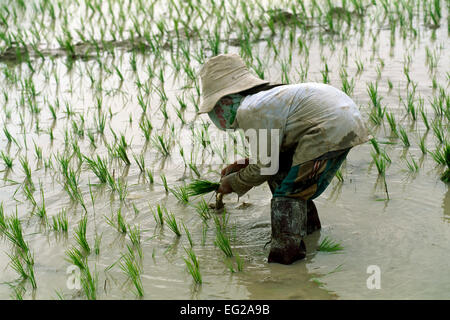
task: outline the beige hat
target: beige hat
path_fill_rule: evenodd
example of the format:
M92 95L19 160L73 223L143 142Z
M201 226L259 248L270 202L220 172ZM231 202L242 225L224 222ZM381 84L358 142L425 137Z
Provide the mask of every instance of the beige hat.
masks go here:
M224 96L253 88L257 86L269 83L270 82L258 78L251 74L241 57L236 54L221 54L211 58L205 63L200 72L202 91L201 102L198 114L210 112L212 110L217 102Z

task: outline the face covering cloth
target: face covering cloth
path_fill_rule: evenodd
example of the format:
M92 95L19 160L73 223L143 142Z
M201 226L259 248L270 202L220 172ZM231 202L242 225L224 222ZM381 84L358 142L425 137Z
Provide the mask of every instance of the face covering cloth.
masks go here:
M231 129L235 119L237 110L244 96L237 94L231 94L221 98L216 104L213 110L208 113L211 120L218 128L222 130Z

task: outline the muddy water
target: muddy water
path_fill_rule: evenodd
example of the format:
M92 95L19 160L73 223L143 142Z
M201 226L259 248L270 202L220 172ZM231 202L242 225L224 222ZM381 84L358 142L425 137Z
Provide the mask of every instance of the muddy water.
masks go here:
M69 289L65 250L75 244L74 231L84 211L79 204L73 203L66 193L55 155L63 152L65 131L72 132L72 120L81 125L80 115L84 116L86 130L96 129L97 97L102 97L102 113L108 117L104 138L95 134L97 148L93 148L86 136L69 138L69 147L75 139L84 155L110 157L104 142L112 143L114 139L109 127L117 134L124 133L130 146L127 153L133 163L127 167L118 160L109 161L110 169L116 177L122 176L128 184L128 194L124 202L106 186L92 185L94 203L90 199L89 183L98 184L98 179L83 164L79 183L88 212L88 241L93 248L95 234L102 234L100 255L89 255L89 265L98 272L98 299L134 299L133 286L116 264L131 241L108 224L106 218L115 215L120 207L127 223L140 226L142 231L143 267L142 280L146 299L394 299L450 299L450 278L448 272L450 261L450 195L448 186L439 180L440 169L428 154L423 157L417 143L426 130L423 121L410 121L398 97L406 97L405 54L411 54L410 73L430 118L434 119L429 100L439 93L432 88L432 80L426 62L425 47L435 50L440 56L435 73L437 83L448 89L449 56L444 54L449 46L446 21L435 32L418 22L418 37L402 39L399 31L395 35L395 46L390 45L390 30L372 23L377 16L374 12L365 19L366 30L363 36L353 29L348 40L319 43L317 28L310 31L307 81L322 81L323 56L330 70L330 84L341 87L339 73L346 46L348 50L347 73L356 80L352 97L369 123L369 100L365 83L378 81L383 104L407 130L412 147L405 149L399 139L392 139L387 121L380 128L370 124L372 134L380 141L394 144L382 144L392 161L386 174L390 200L386 202L384 188L371 157L372 145L357 146L349 155L343 167L344 183L336 179L316 202L323 229L307 237L308 258L289 266L266 263L268 248L263 246L270 240L270 192L266 185L259 186L240 199L234 196L225 197L233 249L244 261L244 271L231 273L224 262L223 253L214 245L215 233L214 221L210 221L203 240L203 224L192 205L199 200L194 198L191 205L180 204L171 193L166 193L159 177L164 173L171 188L181 185L196 176L185 165L179 153L179 144L186 150L195 142L194 161L205 178L218 179L217 172L220 168L191 136L188 124L200 125L207 117L196 117L190 96L197 93L182 71L177 76L168 64L163 70L164 84L156 77L151 80L155 87L164 86L168 99L167 109L170 120L166 123L159 109L161 102L155 90L151 91L147 113L154 127L153 134L172 135L172 155L163 160L155 147L145 141L138 127L142 112L137 100L136 79L147 80L146 68L155 61L152 53L136 54L137 71L133 72L129 62L133 54L122 48L114 48L115 56L102 52L101 61L109 69L118 66L125 78L123 84L94 60L76 60L72 70L68 71L63 57L32 60L36 71L32 74L25 64L2 61L2 67L12 71L22 79L32 78L37 92L36 103L42 112L33 115L21 100L22 86L10 83L2 73L0 87L9 94L2 117L2 126L6 125L21 147L8 143L5 136L1 136L1 148L15 159L13 168L4 172L0 195L7 216L17 213L22 222L25 238L34 254L37 289L33 291L26 281L24 298L47 299L60 295L67 299L84 299L82 291ZM166 227L157 227L150 209L162 203L190 230L204 281L201 286L194 286L183 260L188 242L185 233L179 239ZM36 190L33 196L41 203L39 183L43 188L47 213L50 219L64 208L68 211L69 235L56 234L32 213L33 208L20 187L24 176L19 157L28 157ZM281 81L281 62L287 60L292 49L292 66L289 73L291 82L300 82L299 70L305 59L295 46L289 49L287 31L283 37L276 35L274 40L281 53L276 58L265 42L255 43L254 53L266 62L265 77ZM7 299L12 293L11 285L18 285L17 275L9 265L12 246L2 237L0 244L0 298ZM155 182L149 185L132 159L132 155L143 153L146 167L153 171ZM326 236L341 244L345 250L338 253L317 252L318 243ZM381 272L381 288L369 290L367 267L377 265ZM189 103L184 118L187 124L183 126L173 110L180 95ZM405 160L412 155L421 167L417 173L409 173ZM61 101L56 120L52 120L47 104L55 104L56 97ZM430 129L425 140L428 148L433 151L437 142ZM43 149L43 162L36 159L33 141ZM374 51L369 31L378 32ZM358 75L356 61L363 62L364 70ZM66 104L73 109L74 115L65 114ZM51 127L54 135L53 143L46 132ZM240 53L238 47L228 46L228 51ZM163 56L170 65L170 54L164 50ZM384 61L380 78L375 70ZM192 41L192 51L197 51L198 41ZM51 157L53 166L46 168L45 163ZM75 156L70 165L79 168ZM88 72L96 79L93 87ZM192 60L192 67L198 70L198 63ZM448 123L442 118L443 124L448 133ZM49 43L48 48L57 48L57 44ZM202 165L202 156L210 162ZM394 85L389 91L388 78ZM212 202L212 194L204 197ZM210 134L217 133L211 125ZM101 78L102 90L97 89ZM41 131L36 133L37 122Z

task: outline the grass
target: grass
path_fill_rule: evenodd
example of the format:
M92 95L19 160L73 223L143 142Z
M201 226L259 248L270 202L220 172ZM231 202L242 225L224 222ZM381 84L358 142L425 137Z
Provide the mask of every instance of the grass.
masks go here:
M318 247L317 250L323 252L335 252L342 251L343 249L343 247L338 243L330 239L326 236L321 242Z

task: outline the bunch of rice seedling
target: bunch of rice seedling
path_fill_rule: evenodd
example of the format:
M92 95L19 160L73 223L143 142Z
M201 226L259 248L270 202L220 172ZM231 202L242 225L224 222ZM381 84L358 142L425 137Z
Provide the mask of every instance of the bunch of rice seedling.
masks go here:
M212 182L208 180L197 179L193 181L186 187L189 196L195 196L205 194L210 192L215 191L219 188L220 184L220 183L216 182Z
M320 244L317 250L319 251L326 252L335 252L343 250L343 248L340 244L335 242L327 237L325 237Z

